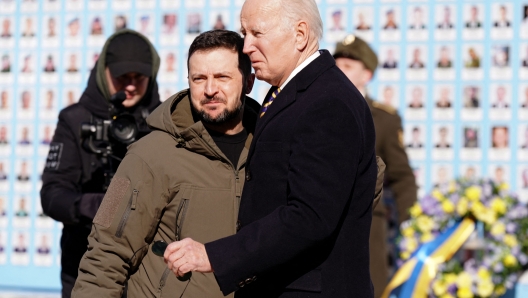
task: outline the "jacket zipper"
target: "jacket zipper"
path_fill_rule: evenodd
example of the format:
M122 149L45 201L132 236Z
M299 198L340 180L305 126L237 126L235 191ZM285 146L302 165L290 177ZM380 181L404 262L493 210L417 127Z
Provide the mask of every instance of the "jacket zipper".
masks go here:
M165 268L165 269L160 280L159 287L158 286L158 290L161 294L161 292L164 287L169 274L172 271L167 268Z
M188 203L189 199L186 199L182 198L182 199L179 206L177 210L176 223L176 241L182 240L181 239L181 233L185 217L188 207Z
M190 200L186 199L182 198L182 199L178 207L176 215L176 241L179 241L181 237L181 233L182 227L184 221L188 206L188 201ZM160 280L158 290L160 294L160 298L161 296L161 292L165 285L169 274L172 271L167 268L165 268L165 269ZM178 225L178 221L179 219L179 223Z
M137 197L139 192L137 189L134 189L131 197L128 203L122 218L118 226L117 230L115 234L116 237L121 238L124 228L132 210L135 210L137 201Z
M204 140L200 138L202 143L210 149L216 157L230 165L233 171L235 179L235 195L238 200L238 207L240 204L240 202L242 190L240 184L239 172L241 168L245 166L247 162L247 160L243 163L242 163L238 169L237 165L233 165L231 161L224 158L213 149L211 145ZM196 137L198 137L197 134ZM237 218L234 219L237 220Z

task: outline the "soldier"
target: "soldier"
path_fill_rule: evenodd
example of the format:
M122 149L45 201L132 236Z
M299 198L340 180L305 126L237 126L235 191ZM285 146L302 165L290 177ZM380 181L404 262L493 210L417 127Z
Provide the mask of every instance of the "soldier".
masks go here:
M365 41L353 35L349 35L342 41L337 44L334 56L337 65L353 83L365 98L370 107L374 121L376 134L376 155L380 156L386 163L386 183L392 190L398 211L399 223L408 219L408 209L417 200L417 188L412 170L409 165L408 158L404 150L401 119L394 108L380 103L371 99L368 95L366 86L371 80L378 65L377 56ZM375 297L380 297L388 281L389 276L387 250L386 244L387 240L387 211L384 203L380 202L374 209L370 237L370 263L371 277L375 291Z

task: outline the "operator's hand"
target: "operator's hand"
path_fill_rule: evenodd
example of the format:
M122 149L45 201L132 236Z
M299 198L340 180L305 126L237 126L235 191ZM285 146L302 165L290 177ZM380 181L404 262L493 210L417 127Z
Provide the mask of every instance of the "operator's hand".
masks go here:
M195 271L205 273L214 272L209 261L204 245L189 238L186 238L169 244L164 253L164 260L170 270L177 276L183 276L186 272Z

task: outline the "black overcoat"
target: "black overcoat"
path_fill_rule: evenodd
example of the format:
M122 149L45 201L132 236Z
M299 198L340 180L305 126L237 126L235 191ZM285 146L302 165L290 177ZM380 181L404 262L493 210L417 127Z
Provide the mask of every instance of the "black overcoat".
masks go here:
M242 196L239 215L240 229L235 235L206 244L206 249L218 282L224 294L236 291L236 297L373 297L369 268L369 238L374 191L377 173L375 150L375 131L370 109L362 95L336 66L333 57L324 49L319 56L292 79L279 94L264 116L258 120L248 159L246 180Z

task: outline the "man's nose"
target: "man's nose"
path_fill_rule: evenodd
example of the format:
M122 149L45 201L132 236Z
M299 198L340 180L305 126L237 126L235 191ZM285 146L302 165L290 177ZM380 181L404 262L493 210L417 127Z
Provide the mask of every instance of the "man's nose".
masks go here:
M126 87L124 88L129 89L134 88L135 90L136 86L136 83L137 85L138 79L136 78L127 78L126 81L125 85Z
M205 91L205 95L212 97L213 96L217 93L218 93L218 87L215 80L213 79L208 79L206 82L205 88L204 93Z
M244 37L244 42L243 53L248 54L254 51L253 42L253 38L249 35L248 35Z

